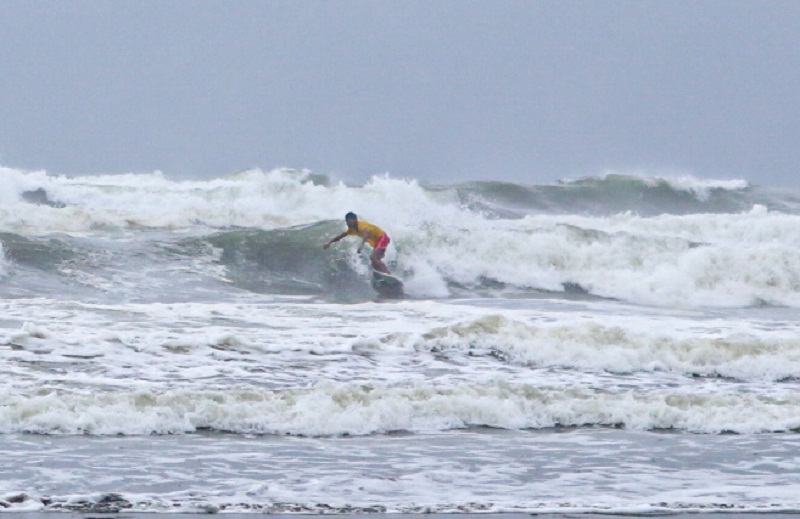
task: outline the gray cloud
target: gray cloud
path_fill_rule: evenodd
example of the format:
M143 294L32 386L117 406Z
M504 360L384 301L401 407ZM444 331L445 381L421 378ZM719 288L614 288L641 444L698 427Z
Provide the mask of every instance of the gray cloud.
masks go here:
M297 167L356 180L384 172L430 180L493 179L538 182L602 173L605 169L671 171L709 177L742 177L761 184L794 185L799 160L800 110L796 101L800 80L800 3L789 1L476 1L465 0L343 1L38 1L8 0L0 6L0 165L73 174L162 170L175 176L210 177L249 167Z

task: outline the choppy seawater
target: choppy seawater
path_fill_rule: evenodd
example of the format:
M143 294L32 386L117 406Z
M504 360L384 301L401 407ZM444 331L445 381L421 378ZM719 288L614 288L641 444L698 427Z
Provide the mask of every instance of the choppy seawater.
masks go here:
M363 186L349 186L299 171L251 171L209 181L175 182L157 174L66 178L2 169L0 204L0 483L0 511L346 513L426 512L649 513L735 510L789 512L800 509L800 480L797 458L800 424L799 230L798 196L732 181L609 176L542 186L484 183L424 187L412 180L377 178ZM350 209L387 229L393 240L387 259L406 283L407 299L381 300L369 287L367 266L347 239L325 252L320 245L343 229L341 218Z

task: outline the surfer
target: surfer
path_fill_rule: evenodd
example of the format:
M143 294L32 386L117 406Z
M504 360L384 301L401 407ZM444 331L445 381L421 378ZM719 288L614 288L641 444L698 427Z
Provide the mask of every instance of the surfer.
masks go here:
M382 260L385 255L386 249L390 243L390 239L386 233L380 228L363 220L359 221L356 214L349 212L345 215L345 220L348 227L346 231L338 235L323 245L323 249L328 249L332 243L336 242L350 235L359 236L363 240L356 251L360 254L365 242L368 242L373 249L370 259L373 269L386 274L390 274L389 269Z

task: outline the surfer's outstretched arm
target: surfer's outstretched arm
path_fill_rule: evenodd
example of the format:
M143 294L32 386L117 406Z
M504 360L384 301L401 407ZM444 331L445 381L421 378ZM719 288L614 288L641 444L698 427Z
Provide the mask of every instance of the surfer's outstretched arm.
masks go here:
M325 249L329 248L332 243L337 242L347 236L347 232L343 232L324 244L323 247Z

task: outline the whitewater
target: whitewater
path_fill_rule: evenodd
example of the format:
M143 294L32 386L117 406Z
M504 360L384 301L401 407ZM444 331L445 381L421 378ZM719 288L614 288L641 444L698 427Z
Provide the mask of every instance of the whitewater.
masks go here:
M356 186L305 170L248 170L208 180L174 180L160 173L70 176L0 167L0 458L0 512L354 513L556 513L792 512L800 509L800 391L800 192L730 180L613 173L540 185L494 182L435 184L383 174ZM344 229L344 214L351 211L385 229L393 239L386 256L392 271L405 281L405 299L382 299L370 288L368 263L351 237L324 250L321 245Z

